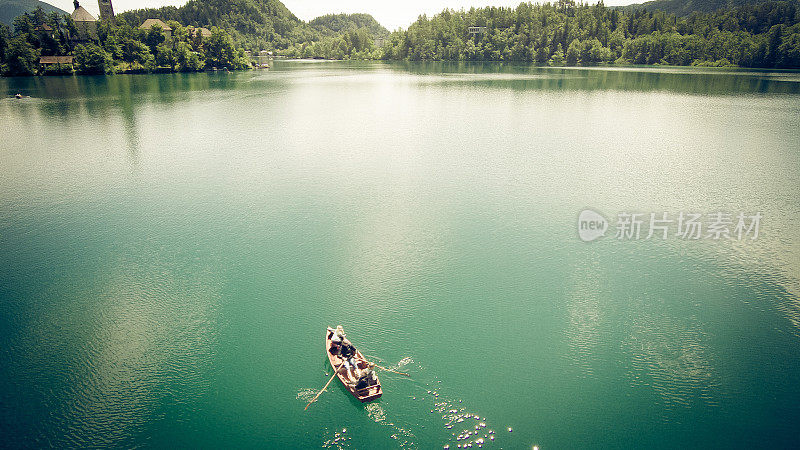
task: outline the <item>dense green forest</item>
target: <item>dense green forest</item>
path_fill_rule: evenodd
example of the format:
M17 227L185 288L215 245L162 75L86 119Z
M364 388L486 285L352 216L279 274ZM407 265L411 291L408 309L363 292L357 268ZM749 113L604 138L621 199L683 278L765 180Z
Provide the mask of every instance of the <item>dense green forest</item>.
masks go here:
M349 49L345 56L349 56L361 48L360 40L366 36L374 38L388 35L388 31L377 22L370 14L333 14L319 17L307 23L300 20L293 14L278 0L192 0L180 7L164 7L156 9L140 9L119 14L118 18L132 24L139 24L148 18L159 18L163 20L174 20L185 25L200 26L216 26L230 30L235 42L244 48L252 51L269 50L286 52L289 47L300 46L295 50L288 53L292 56L301 56L302 50L312 43L318 43L351 34L347 42Z
M390 32L369 14L357 14L329 14L318 17L308 22L308 25L325 37L338 35L352 29L357 29L366 28L369 33L375 38L386 38Z
M115 22L98 21L95 36L79 40L71 39L81 34L69 16L52 12L48 14L39 8L31 13L26 13L15 18L13 32L4 25L0 25L0 71L4 75L31 75L43 72L38 63L40 56L70 55L74 57L74 64L54 64L44 69L43 74L59 74L70 73L75 70L81 73L145 72L160 71L197 71L213 67L223 69L242 69L250 67L250 62L243 49L236 47L232 38L224 29L213 27L210 36L203 37L199 29L192 30L174 21L166 22L172 30L169 38L159 26L144 30L122 21Z
M681 16L686 16L696 12L711 13L719 10L751 5L769 0L653 0L642 3L616 7L619 9L627 11L632 11L636 9L643 9L647 11L660 11Z
M377 59L380 55L379 50L375 44L375 39L386 39L389 34L388 30L381 25L369 14L329 14L311 20L308 25L320 35L314 39L292 43L288 48L280 50L279 54L293 58L357 59Z
M180 7L169 6L156 9L149 8L123 12L117 15L117 19L133 24L140 24L148 18L158 18L165 21L173 20L185 25L204 27L215 26L229 30L237 43L250 50L268 50L285 48L294 42L310 41L321 37L296 17L279 0L191 0Z
M454 60L523 61L554 65L641 64L738 66L772 68L800 68L800 1L768 1L705 14L696 12L684 18L660 11L652 12L639 9L628 12L606 7L601 3L594 5L576 3L571 0L559 0L555 3L536 4L522 3L515 8L472 8L467 11L446 10L430 18L422 16L406 30L392 33L385 47L381 49L381 58L396 60ZM482 27L477 34L470 34L469 27Z

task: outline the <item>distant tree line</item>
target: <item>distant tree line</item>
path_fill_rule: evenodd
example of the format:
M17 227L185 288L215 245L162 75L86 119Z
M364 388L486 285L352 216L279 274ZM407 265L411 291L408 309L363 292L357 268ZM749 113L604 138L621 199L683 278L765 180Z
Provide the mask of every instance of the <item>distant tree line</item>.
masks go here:
M683 17L658 11L652 12L641 9L627 10L605 7L602 1L594 5L577 3L572 0L559 0L554 3L535 4L523 2L515 8L491 7L460 11L446 10L430 18L423 15L406 30L394 31L380 53L381 58L392 60L453 60L522 61L553 65L638 64L741 66L771 68L800 68L800 1L771 1L704 14L696 13Z
M741 6L750 5L769 0L651 0L638 3L625 6L617 6L616 8L627 11L631 11L637 9L643 9L649 11L662 11L680 16L688 16L695 12L709 13L724 9L728 9Z
M251 64L243 49L236 47L230 34L222 28L212 27L210 36L203 37L199 28L187 28L174 20L166 23L173 30L169 38L160 27L156 26L146 30L120 19L113 22L98 20L96 34L90 38L75 39L81 35L70 16L45 12L40 8L15 18L13 31L0 23L0 73L6 76L45 74L61 74L75 71L88 74L122 72L183 71L198 71L212 67L231 70L248 68ZM40 56L53 56L69 55L74 57L74 63L70 65L53 64L41 69L39 63Z
M289 45L287 49L279 51L280 55L292 58L310 58L339 60L352 59L360 60L379 59L382 55L375 45L373 36L367 26L356 29L352 28L338 34L326 36L316 41Z

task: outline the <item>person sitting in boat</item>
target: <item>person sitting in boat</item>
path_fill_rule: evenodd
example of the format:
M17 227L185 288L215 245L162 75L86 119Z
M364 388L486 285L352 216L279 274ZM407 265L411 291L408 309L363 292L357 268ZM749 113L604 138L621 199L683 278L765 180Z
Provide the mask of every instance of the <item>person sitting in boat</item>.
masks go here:
M377 377L374 371L370 367L362 371L355 386L356 390L360 390L368 387L377 384Z
M329 338L334 345L341 345L345 338L345 334L340 324L335 330L330 328L329 329Z
M346 335L345 334L341 325L338 325L336 329L332 331L331 340L336 343L339 344L344 340Z
M340 347L339 355L344 361L344 366L347 372L352 371L356 377L359 375L358 370L356 358L356 349L349 341L345 339Z
M335 330L329 327L328 330L329 332L328 337L331 341L331 347L329 351L333 355L339 355L341 350L341 345L345 339L345 335L340 324Z
M354 356L352 356L347 358L343 358L342 367L343 372L346 376L350 376L352 372L353 378L357 378L360 376L360 372L358 368L357 362Z
M349 341L345 339L341 344L339 354L343 359L350 359L356 355L356 348Z

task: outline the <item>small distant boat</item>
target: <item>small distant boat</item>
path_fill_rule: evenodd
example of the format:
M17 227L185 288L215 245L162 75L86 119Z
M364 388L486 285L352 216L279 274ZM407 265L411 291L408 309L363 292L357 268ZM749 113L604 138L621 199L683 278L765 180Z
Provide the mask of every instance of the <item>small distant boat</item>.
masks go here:
M348 391L361 402L363 403L372 401L382 396L382 391L379 379L377 384L358 390L356 388L356 380L349 371L345 373L343 370L337 371L337 376ZM325 346L326 352L333 370L335 370L344 362L340 356L332 354L330 350L332 345L331 339L335 330L329 327L326 332ZM356 350L356 355L354 359L357 361L357 367L362 370L368 368L368 363L360 351Z

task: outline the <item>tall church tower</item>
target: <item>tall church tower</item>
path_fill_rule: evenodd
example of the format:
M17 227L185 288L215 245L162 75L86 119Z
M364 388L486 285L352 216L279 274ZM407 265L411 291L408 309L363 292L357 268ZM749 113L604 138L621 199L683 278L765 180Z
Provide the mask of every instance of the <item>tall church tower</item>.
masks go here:
M114 13L112 4L111 0L98 0L98 3L100 11L100 17L102 20L111 21L113 22L114 18Z

